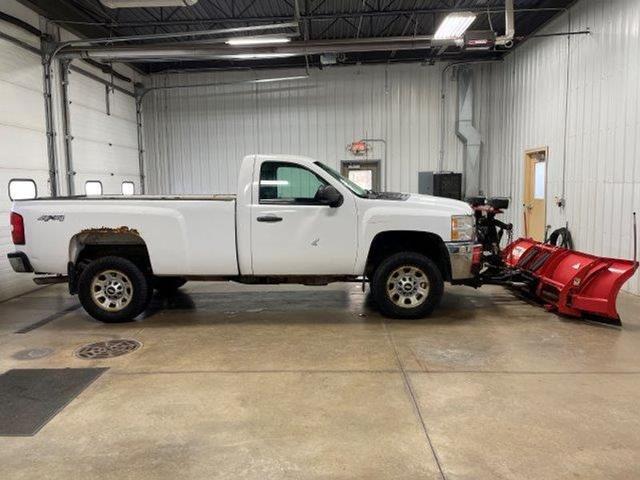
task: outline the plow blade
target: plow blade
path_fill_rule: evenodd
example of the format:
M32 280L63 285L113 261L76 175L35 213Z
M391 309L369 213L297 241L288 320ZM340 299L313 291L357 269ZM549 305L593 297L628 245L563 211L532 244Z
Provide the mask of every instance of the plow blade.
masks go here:
M518 272L529 281L532 293L550 309L565 315L576 317L588 316L605 323L620 325L620 319L616 309L616 299L619 291L624 284L634 273L638 267L637 261L600 257L542 243L526 238L521 238L508 245L503 252L503 260L507 268Z

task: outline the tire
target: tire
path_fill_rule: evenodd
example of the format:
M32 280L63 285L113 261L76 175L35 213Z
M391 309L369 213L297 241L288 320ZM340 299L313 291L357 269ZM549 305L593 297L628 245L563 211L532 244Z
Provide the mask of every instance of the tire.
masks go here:
M428 316L440 302L444 289L444 284L441 273L433 261L421 254L413 252L401 252L392 255L382 261L375 271L371 283L371 290L376 304L380 312L385 316L400 319L416 319Z
M146 310L151 303L153 298L154 292L153 284L151 278L147 277L146 279L147 283L147 295L145 299L144 306L141 311L140 313L141 313Z
M164 294L170 294L174 293L181 287L187 283L187 280L181 277L153 277L153 287L160 292Z
M131 321L147 307L150 297L149 293L150 287L144 273L132 262L124 258L115 256L107 256L95 260L88 264L80 275L78 283L78 293L80 302L87 313L97 320L107 323L119 323Z

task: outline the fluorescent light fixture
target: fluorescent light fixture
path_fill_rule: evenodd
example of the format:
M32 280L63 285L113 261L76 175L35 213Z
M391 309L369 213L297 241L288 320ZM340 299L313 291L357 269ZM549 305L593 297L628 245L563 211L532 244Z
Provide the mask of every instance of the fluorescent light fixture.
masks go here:
M291 41L291 39L286 37L268 37L244 37L232 38L226 41L226 44L234 46L256 45L269 44L278 44L287 43Z
M298 80L307 79L310 77L307 75L299 75L297 76L284 77L268 78L256 79L251 81L251 83L270 83L284 81L291 81Z
M455 12L447 15L439 26L434 35L434 40L449 40L461 38L474 21L476 17L476 14L472 12Z
M296 56L296 54L288 53L245 53L243 54L238 54L220 55L219 58L223 58L235 60L246 60L261 59L284 58Z

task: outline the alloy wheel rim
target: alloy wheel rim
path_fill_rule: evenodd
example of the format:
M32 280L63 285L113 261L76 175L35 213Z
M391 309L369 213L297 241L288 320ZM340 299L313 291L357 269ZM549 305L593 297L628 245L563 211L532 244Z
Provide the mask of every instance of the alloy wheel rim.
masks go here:
M389 300L397 306L404 308L415 308L423 304L426 300L428 296L430 288L430 284L425 272L416 266L405 265L396 269L389 275L386 285L386 292Z
M91 284L91 292L93 301L101 308L107 311L116 312L123 310L131 301L133 297L133 286L128 276L121 272L116 270L105 270L95 275Z

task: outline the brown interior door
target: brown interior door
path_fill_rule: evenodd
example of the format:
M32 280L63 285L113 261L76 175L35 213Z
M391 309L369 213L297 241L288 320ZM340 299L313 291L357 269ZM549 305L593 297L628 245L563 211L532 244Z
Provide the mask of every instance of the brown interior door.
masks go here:
M547 153L546 149L535 150L527 151L525 155L525 174L524 196L523 203L525 215L525 234L530 237L539 241L543 241L545 236L546 220L546 183Z

